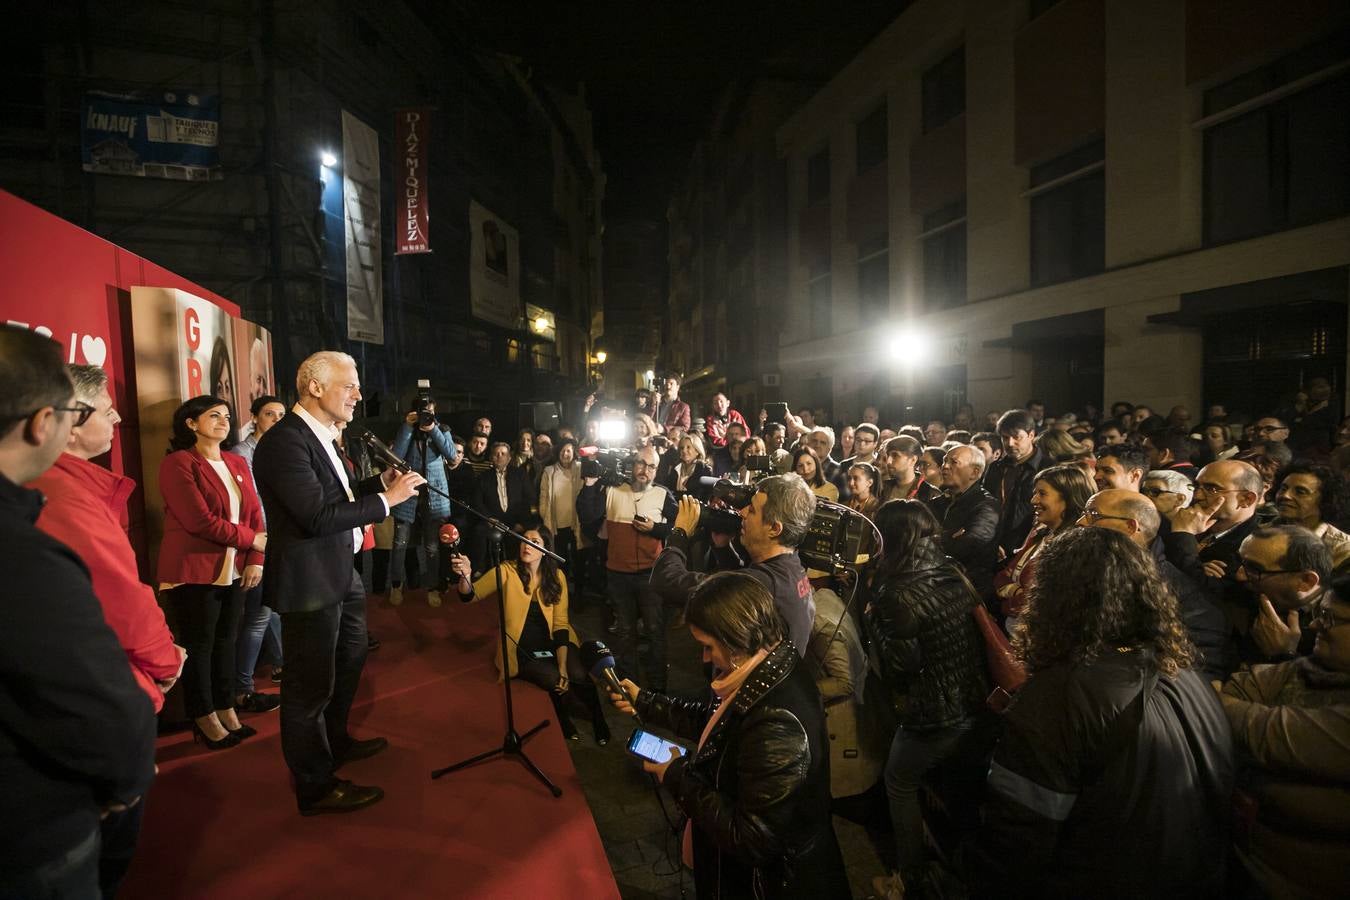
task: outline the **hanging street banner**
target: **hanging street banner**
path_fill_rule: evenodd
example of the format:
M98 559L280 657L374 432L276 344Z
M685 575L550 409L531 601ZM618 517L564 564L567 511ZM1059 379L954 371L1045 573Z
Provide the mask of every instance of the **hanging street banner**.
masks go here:
M347 310L347 339L378 344L384 344L382 292L380 210L380 176L378 135L372 128L343 109L343 196L346 266Z
M471 314L478 319L509 329L520 329L523 311L521 304L519 242L518 231L472 199L469 206L470 247L470 294Z
M83 170L90 173L159 178L182 181L220 180L223 176L219 160L219 102L217 96L175 91L149 94L118 94L91 90L84 95L81 107L81 158Z
M396 109L395 134L395 146L397 155L395 221L396 255L423 253L431 252L429 241L429 189L428 174L430 117L433 110L429 107Z

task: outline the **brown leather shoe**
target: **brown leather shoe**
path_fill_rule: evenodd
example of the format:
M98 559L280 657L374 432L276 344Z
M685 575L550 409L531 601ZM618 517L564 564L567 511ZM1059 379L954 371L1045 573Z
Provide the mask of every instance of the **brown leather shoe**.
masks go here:
M380 787L356 785L349 781L340 781L327 795L312 803L300 804L299 809L301 815L310 816L322 814L354 812L372 805L384 797L384 792Z
M384 750L389 746L387 739L383 737L377 737L365 740L353 740L346 750L336 761L336 767L347 763L371 757Z

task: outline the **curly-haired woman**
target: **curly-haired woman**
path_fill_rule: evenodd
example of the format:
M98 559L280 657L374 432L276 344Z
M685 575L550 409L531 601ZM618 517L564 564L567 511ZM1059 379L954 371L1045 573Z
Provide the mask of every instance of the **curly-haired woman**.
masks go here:
M1004 729L989 771L982 829L970 856L974 894L992 896L1079 897L1213 897L1222 895L1234 764L1231 732L1215 692L1191 667L1194 652L1178 614L1175 597L1158 574L1150 554L1121 533L1101 528L1076 528L1054 539L1040 556L1036 581L1014 645L1030 676L1004 719Z

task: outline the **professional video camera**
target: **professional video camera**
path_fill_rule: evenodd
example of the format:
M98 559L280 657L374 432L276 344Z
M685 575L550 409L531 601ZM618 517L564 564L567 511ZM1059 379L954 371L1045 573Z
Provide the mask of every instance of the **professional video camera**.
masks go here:
M774 469L771 456L766 455L748 455L742 460L751 482L757 481L774 473Z
M636 454L633 450L622 448L600 449L589 455L583 455L581 462L581 474L583 478L597 477L602 485L609 487L616 487L630 481L633 473L633 461Z

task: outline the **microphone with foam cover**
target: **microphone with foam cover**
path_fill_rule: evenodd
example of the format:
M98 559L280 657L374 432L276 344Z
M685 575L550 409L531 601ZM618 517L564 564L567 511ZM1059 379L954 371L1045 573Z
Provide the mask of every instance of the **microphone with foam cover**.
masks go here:
M452 523L446 523L440 527L438 535L440 543L450 552L455 552L458 548L460 544L461 538L458 528Z
M633 704L634 700L623 686L615 671L615 661L610 650L602 641L593 640L582 643L579 649L582 661L592 677L605 683L610 690ZM635 718L641 725L641 719L635 713Z

